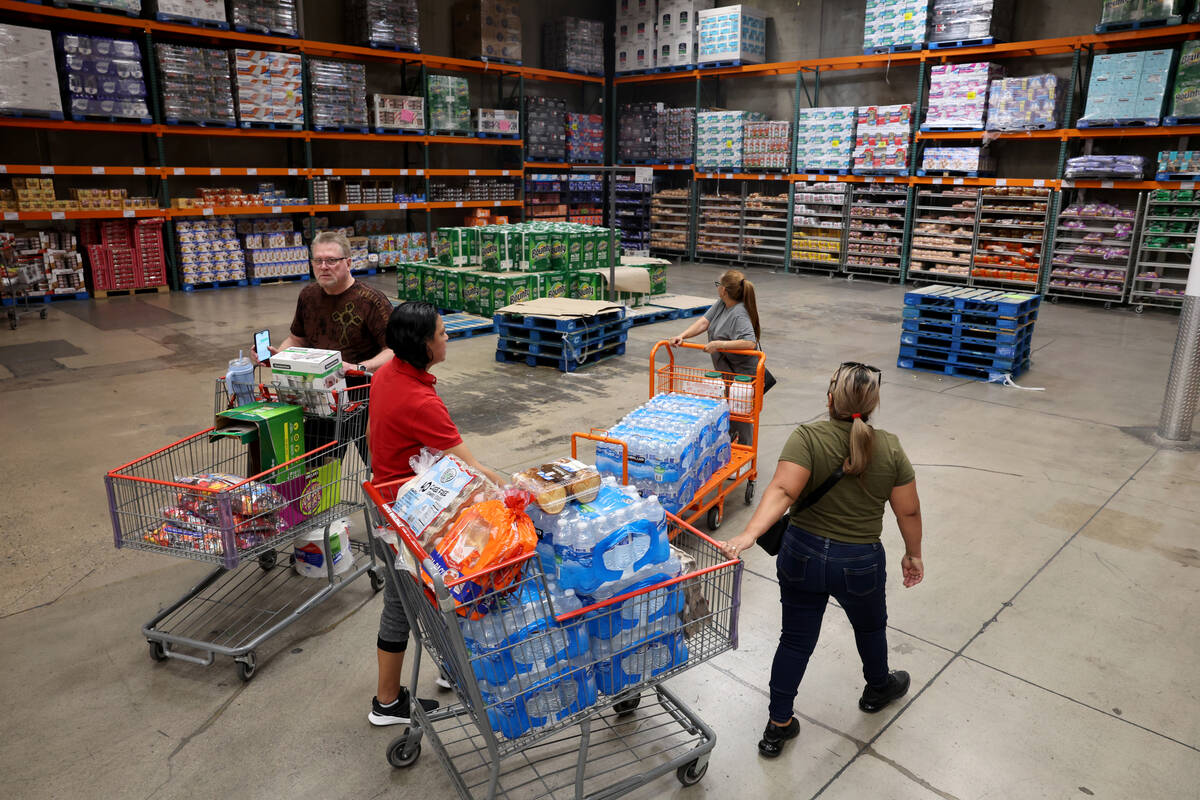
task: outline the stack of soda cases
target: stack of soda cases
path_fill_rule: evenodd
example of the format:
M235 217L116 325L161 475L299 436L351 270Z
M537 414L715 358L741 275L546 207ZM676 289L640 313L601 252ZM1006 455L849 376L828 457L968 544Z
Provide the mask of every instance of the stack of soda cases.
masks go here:
M746 170L788 170L791 159L790 121L749 121L743 124L743 165Z
M628 449L630 482L645 494L654 493L667 510L674 513L690 503L698 490L722 467L730 462L729 407L724 397L725 386L721 373L711 372L702 378L698 377L686 391L695 393L661 393L630 413L608 432L607 437L625 442ZM603 443L597 446L597 467L603 474L621 476L621 447Z
M526 160L532 161L561 162L565 160L567 136L565 100L546 96L526 94L525 99L526 128L525 132Z
M594 75L604 75L604 25L603 21L582 19L573 17L563 17L543 24L543 60L547 69L573 72Z
M696 160L697 168L704 170L740 170L743 166L745 131L745 123L765 120L765 115L759 112L741 111L700 112L697 117Z
M863 106L857 108L856 130L857 134L853 160L854 173L872 174L876 173L893 174L907 174L909 166L909 153L912 119L912 107L909 103L890 106Z
M662 163L691 163L694 155L695 108L664 108L658 111L656 137L656 152L657 160Z
M282 34L290 36L299 36L298 14L295 0L230 0L230 15L233 26L239 30Z
M417 0L350 0L344 4L346 32L352 42L364 46L390 49L409 52L420 52L419 39L419 9Z
M317 59L309 59L309 86L314 128L352 128L365 130L367 126L366 81L365 64Z
M603 118L597 114L586 114L567 112L566 117L566 160L570 163L593 163L598 164L603 162Z
M891 46L908 48L914 45L918 47L925 42L929 0L867 0L864 24L864 53L886 52Z
M130 289L166 285L166 268L161 219L133 220L108 220L100 223L88 222L80 226L80 241L88 255L94 289L99 290Z
M619 108L618 145L618 160L624 162L652 162L657 160L659 111L661 104L647 103L624 104Z
M600 173L572 173L567 178L567 198L570 222L599 226L603 224L604 205L604 176Z
M298 128L303 125L304 115L302 82L302 60L299 54L257 50L237 49L233 54L236 78L238 113L241 124L262 123Z
M427 91L430 125L432 131L465 132L470 131L471 115L469 85L466 78L444 75L427 75Z
M232 126L236 121L228 53L222 50L157 43L156 47L162 91L163 115L168 122L216 123Z
M64 33L57 36L62 71L69 103L68 110L72 118L96 117L134 119L150 122L150 115L147 106L140 47L133 41Z

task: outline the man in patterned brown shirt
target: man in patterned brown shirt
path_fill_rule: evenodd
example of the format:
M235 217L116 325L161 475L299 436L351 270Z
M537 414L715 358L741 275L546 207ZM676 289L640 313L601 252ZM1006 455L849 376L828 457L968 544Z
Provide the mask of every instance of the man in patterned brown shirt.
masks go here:
M385 343L385 330L393 307L383 293L356 280L351 274L350 244L341 232L325 231L314 237L311 248L313 271L317 282L305 286L300 293L289 335L278 348L270 348L273 354L292 346L340 351L345 369L375 372L394 357Z

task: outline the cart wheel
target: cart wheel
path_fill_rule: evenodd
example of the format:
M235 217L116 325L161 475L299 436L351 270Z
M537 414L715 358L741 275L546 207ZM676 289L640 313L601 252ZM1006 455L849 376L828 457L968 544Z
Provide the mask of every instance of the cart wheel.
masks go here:
M848 274L850 275L847 275L846 280L851 283L854 279L854 275L852 274Z
M48 309L44 308L40 310L40 314L39 315L41 319L46 319L47 317Z
M236 660L238 675L245 682L250 681L256 673L256 657L253 650Z
M755 494L756 484L756 480L748 480L745 491L744 500L746 505L752 504Z
M1052 295L1050 298L1050 302L1053 304L1058 304L1058 297Z
M259 567L264 571L269 571L276 566L278 559L278 552L273 550L262 554L258 558Z
M697 766L697 760L682 766L677 769L677 777L681 784L686 787L694 785L700 781L707 772L708 762L705 762L702 766Z
M421 751L421 743L417 741L411 752L406 755L405 750L408 743L409 733L406 732L389 744L387 751L387 760L390 765L396 768L406 768L412 766L419 758Z
M640 703L641 695L639 694L625 700L615 703L613 707L619 718L630 715L639 707Z
M384 588L384 576L376 570L372 569L367 571L368 573L371 587L373 592L377 593Z
M152 640L148 640L150 656L154 661L159 662L167 660L169 657L166 653L162 642Z
M1136 314L1143 314L1145 309L1143 304L1138 304L1140 305L1135 306L1134 310Z
M707 526L710 531L714 531L718 530L722 522L722 510L720 506L714 506L709 511L707 517Z

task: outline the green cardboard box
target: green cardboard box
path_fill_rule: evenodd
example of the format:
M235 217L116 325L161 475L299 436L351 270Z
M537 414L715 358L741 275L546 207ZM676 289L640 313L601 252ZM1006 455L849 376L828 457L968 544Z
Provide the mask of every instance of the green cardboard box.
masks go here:
M300 406L275 402L255 402L222 412L216 416L212 437L230 436L248 445L249 453L248 477L276 467L304 454L305 446L303 411ZM270 482L275 483L293 478L303 473L305 464L301 461L271 475Z
M482 301L484 296L491 290L485 283L486 275L472 271L465 271L463 275L462 292L464 312L486 316L491 316L491 311L483 310L484 306Z
M518 302L522 302L540 297L541 279L537 274L510 273L488 275L484 277L485 284L489 291L485 294L481 293L481 303L480 316L492 316L496 309Z
M520 261L519 270L526 272L540 272L550 270L550 233L546 230L525 230L521 232Z
M464 310L463 287L465 271L456 269L445 269L443 273L443 287L440 304L444 308L459 311Z
M433 265L427 265L422 271L422 294L421 299L425 301L436 305L440 302L439 279L444 267Z
M539 273L540 279L540 296L547 298L563 298L568 296L571 273L563 271L561 272L551 272Z
M578 272L569 274L568 285L568 297L575 299L590 300L603 300L605 296L605 285L602 275L592 272Z
M649 273L650 289L650 295L656 295L665 294L667 291L667 265L652 264L650 265L633 265L640 269L644 269Z
M397 269L397 296L402 300L418 301L422 299L423 281L423 264L410 262L399 265Z
M568 232L560 228L555 228L549 232L550 247L549 270L554 271L563 271L567 269L568 261L568 246L570 236Z

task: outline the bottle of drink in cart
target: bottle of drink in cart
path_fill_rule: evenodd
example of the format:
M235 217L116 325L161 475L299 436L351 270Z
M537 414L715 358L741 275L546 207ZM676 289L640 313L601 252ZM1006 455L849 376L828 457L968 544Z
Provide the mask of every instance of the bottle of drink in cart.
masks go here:
M239 351L239 357L229 362L226 378L226 391L236 406L244 405L254 402L255 367L250 358L244 356L243 351Z
M754 377L747 375L736 375L729 387L729 406L732 413L747 416L753 412L754 392Z

